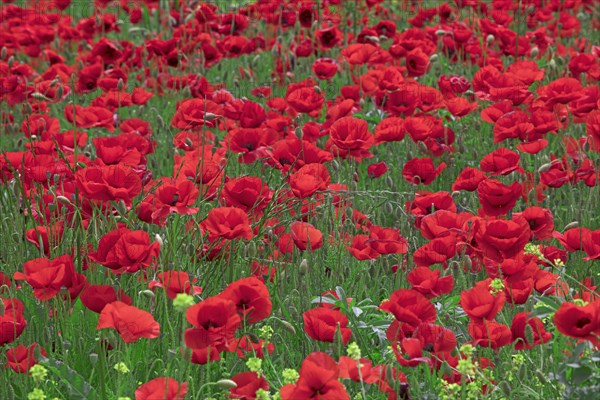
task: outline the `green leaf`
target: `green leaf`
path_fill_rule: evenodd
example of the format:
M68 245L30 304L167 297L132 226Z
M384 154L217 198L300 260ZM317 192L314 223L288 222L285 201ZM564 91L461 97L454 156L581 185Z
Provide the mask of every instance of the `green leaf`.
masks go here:
M69 399L78 400L95 400L100 398L98 394L92 386L80 375L75 371L60 361L52 359L47 359L41 363L49 369L60 381L63 386L66 387Z
M579 368L575 368L572 372L571 378L572 382L574 385L578 385L584 382L590 378L592 374L592 372L591 368L584 366Z

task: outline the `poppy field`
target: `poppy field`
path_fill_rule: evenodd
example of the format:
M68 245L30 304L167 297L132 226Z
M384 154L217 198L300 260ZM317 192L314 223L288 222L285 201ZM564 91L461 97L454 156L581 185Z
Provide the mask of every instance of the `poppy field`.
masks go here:
M0 19L0 399L60 400L188 400L547 399L594 399L600 389L600 0L469 0L429 1L393 0L296 0L218 1L176 0L1 0Z

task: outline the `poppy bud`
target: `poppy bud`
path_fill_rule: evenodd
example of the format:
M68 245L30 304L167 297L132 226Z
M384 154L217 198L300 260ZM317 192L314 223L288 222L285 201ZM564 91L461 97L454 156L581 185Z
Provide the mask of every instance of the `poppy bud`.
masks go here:
M576 228L579 226L579 222L578 221L574 221L566 225L564 229L565 231L569 229Z
M308 263L306 259L303 259L299 267L299 272L301 276L306 275L308 272Z
M5 59L6 59L7 54L7 50L6 46L3 46L1 51L0 52L0 59L4 60Z
M217 387L228 390L229 389L235 388L238 386L237 383L232 380L228 379L222 379L218 381L217 380L216 385Z
M161 246L159 247L163 247L164 242L162 238L159 234L156 234L155 237L155 241Z
M547 171L552 167L553 163L549 162L551 163L546 163L539 167L538 169L538 173L542 173Z
M155 293L150 290L143 290L139 292L138 291L138 295L142 295L146 297L151 299L155 297Z
M489 46L495 39L495 36L491 34L489 34L486 38L486 42Z
M14 56L11 56L8 60L8 62L7 63L9 68L12 68L12 64L13 65L15 60Z
M438 58L438 55L436 54L432 54L430 57L430 62L432 63L437 62Z
M539 53L539 51L538 47L533 47L530 52L530 56L533 58L537 57Z
M296 331L294 327L288 322L284 320L279 320L285 329L289 331L291 333L295 335L296 333Z
M512 389L510 385L507 381L501 381L498 386L499 386L502 391L505 395L510 396Z
M56 197L57 201L62 204L67 206L71 206L73 205L70 200L67 197L60 195Z

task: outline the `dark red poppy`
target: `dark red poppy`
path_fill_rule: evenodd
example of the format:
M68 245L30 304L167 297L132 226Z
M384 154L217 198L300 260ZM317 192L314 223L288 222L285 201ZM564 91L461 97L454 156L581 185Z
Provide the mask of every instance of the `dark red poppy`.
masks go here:
M548 209L535 206L530 206L522 212L512 214L516 217L520 216L526 219L529 225L533 237L537 240L547 240L551 238L554 230L554 218L550 210Z
M285 100L292 109L298 113L305 113L309 114L321 111L325 98L315 82L309 79L298 83L289 85L285 96Z
M522 187L518 182L514 182L509 186L504 185L502 182L492 179L485 179L478 186L477 191L480 203L482 207L481 211L484 215L491 216L498 216L507 214L515 205L518 200L522 195Z
M352 330L348 328L348 319L342 312L332 309L319 307L307 311L303 313L304 329L308 336L314 340L333 343L335 338L336 333L339 329L343 344L347 344L351 338Z
M460 303L462 308L472 321L489 320L493 320L504 305L506 300L503 292L496 294L492 294L490 286L491 279L478 282L472 289L463 291L460 296Z
M472 343L479 346L492 348L492 349L496 350L501 347L508 345L512 342L512 334L510 329L505 325L495 321L485 320L473 321L469 324L468 329L469 333L473 339Z
M384 160L382 162L374 164L370 164L367 169L367 173L369 177L369 178L373 179L378 178L382 176L388 171L388 167Z
M37 364L39 360L35 359L36 348L39 347L39 352L43 357L47 356L47 353L45 349L37 343L34 343L27 347L21 344L14 348L9 349L6 353L7 365L17 373L27 373L32 366Z
M135 392L135 400L183 400L187 393L187 383L180 383L172 378L160 377L149 381L139 386Z
M284 385L280 391L282 400L293 400L300 399L315 400L324 399L349 400L350 398L343 384L338 380L340 372L336 362L331 357L325 353L319 352L315 352L307 356L303 362L299 372L300 376L298 380L295 384Z
M598 230L591 231L583 237L582 244L583 249L587 256L588 257L584 257L584 260L595 260L600 259L600 229L596 229Z
M290 226L290 232L291 238L298 249L302 251L309 249L313 251L321 247L323 243L323 236L320 230L319 230L309 223L299 221L295 221Z
M328 28L320 29L316 30L315 35L316 38L321 47L325 49L329 49L335 47L343 38L343 33L335 25Z
M189 273L182 271L165 271L157 274L157 280L154 280L149 283L150 290L156 287L161 287L165 289L167 295L170 299L174 299L178 294L183 293L195 295L198 295L202 293L202 288L193 284L197 282L197 278L190 279Z
M563 303L554 315L554 322L559 332L569 337L591 341L597 347L600 342L600 301L598 299L585 305L578 305L567 302Z
M158 242L150 243L150 238L147 232L140 230L133 231L122 227L108 233L101 238L99 242L97 251L88 253L88 257L92 260L112 270L118 274L126 272L133 273L148 267L153 264L158 257L160 252L160 245Z
M296 197L303 199L311 196L317 192L326 190L330 182L330 176L327 167L321 164L311 163L313 164L306 164L297 171L289 176L288 182L292 191Z
M11 343L19 337L25 329L27 322L23 316L24 306L22 302L15 298L5 298L7 299L0 298L3 304L4 313L0 314L0 346Z
M334 59L330 58L321 58L314 61L312 66L312 70L315 75L320 79L324 80L328 80L334 77L338 70L339 69L337 63Z
M435 322L436 316L436 311L434 305L422 294L417 291L408 289L398 289L391 294L390 299L381 303L380 308L381 310L392 313L397 321L410 327L415 328L422 323L431 323Z
M164 218L168 215L174 213L182 215L189 215L197 213L198 209L190 206L194 204L198 196L199 192L194 183L188 180L178 180L163 177L158 184L159 185L154 194L156 201L153 205L155 209L152 214L152 219L159 219Z
M235 375L230 379L238 385L230 390L229 398L236 399L249 400L256 399L256 392L260 389L268 391L269 387L269 382L255 372L247 371Z
M591 234L591 230L587 228L573 228L566 230L562 235L559 231L554 231L552 235L555 238L563 245L568 252L572 252L583 249L583 241L585 237L588 242L587 236L588 238Z
M430 61L429 57L421 48L417 47L408 52L406 56L406 66L409 76L413 77L417 76L421 76L425 74L428 70L430 65Z
M330 137L325 147L335 156L343 158L352 157L360 161L363 158L369 158L373 155L368 151L374 142L374 137L368 130L368 125L366 121L356 118L347 116L337 120L330 128Z
M200 229L204 232L208 232L208 237L210 241L214 241L218 239L224 239L229 240L242 238L249 240L253 237L252 229L249 224L249 220L248 216L242 209L235 207L218 207L209 211L207 218L200 223Z
M142 185L139 175L131 168L117 164L104 167L86 167L76 172L75 179L77 187L85 198L92 200L108 201L113 200L122 200L127 204L131 204L132 199L136 196L141 193Z
M223 116L223 108L211 100L195 99L188 99L179 103L176 111L171 121L171 126L172 126L181 130L190 130L208 128L214 127L219 117Z
M466 191L473 191L477 190L479 183L488 178L486 176L481 170L473 167L465 167L460 173L457 177L452 186L452 190L455 191L465 190Z
M422 294L429 299L439 296L443 294L447 294L451 292L454 286L454 280L451 275L442 277L440 279L441 271L439 270L432 270L427 267L415 267L407 276L407 280L411 285L412 289Z
M116 290L113 286L107 285L91 285L87 284L81 293L80 298L81 301L84 306L94 312L99 313L101 312L105 305L116 301L120 301L128 305L132 305L132 299L121 289Z
M437 167L435 167L431 158L412 158L404 165L402 175L410 183L428 185L432 183L446 166L447 165L443 162Z
M513 257L523 250L524 246L529 240L531 236L531 232L527 220L522 217L516 217L511 220L502 220L476 221L476 226L474 228L474 235L480 250L482 250L485 256L497 261Z
M240 279L228 285L220 295L222 298L230 300L235 304L238 312L248 324L252 324L264 319L270 315L272 308L269 292L264 283L255 277L249 277Z
M195 327L186 329L184 336L186 345L190 348L204 350L208 347L213 348L218 352L226 350L235 337L235 332L240 326L242 321L237 311L236 304L232 301L221 296L212 296L194 305L187 309L186 314L187 321Z
M94 107L96 106L83 107L78 105L74 106L71 104L67 104L64 109L64 113L67 120L70 124L75 124L76 128L81 128L81 129L98 127L107 129L110 132L114 132L115 127L113 113L105 107Z
M520 158L519 154L503 147L501 147L496 150L484 156L480 162L480 167L483 172L489 173L493 176L498 175L506 175L514 171L522 173L525 171L519 165Z
M545 328L541 320L536 317L530 317L530 312L519 312L514 317L511 325L512 339L514 343L515 350L530 349L538 345L548 342L553 337L552 333L546 332Z
M128 305L120 301L116 301L106 305L101 311L96 330L111 328L117 330L124 342L129 343L135 342L141 338L157 338L160 333L160 326L149 312L140 309L134 306Z
M432 240L428 243L416 250L413 256L416 265L427 267L434 264L441 263L446 267L447 266L446 261L456 255L458 250L457 244L459 239L457 235L452 233Z
M62 221L58 221L49 227L45 226L37 226L26 231L26 240L34 244L39 250L43 252L46 257L50 257L50 252L60 244L64 231L64 225Z
M15 272L14 277L15 280L25 280L33 289L35 297L40 300L48 300L54 297L64 288L68 289L70 297L75 299L85 284L85 277L81 274L76 273L71 255L63 255L53 259L43 258L39 258L25 262L23 268L24 272Z

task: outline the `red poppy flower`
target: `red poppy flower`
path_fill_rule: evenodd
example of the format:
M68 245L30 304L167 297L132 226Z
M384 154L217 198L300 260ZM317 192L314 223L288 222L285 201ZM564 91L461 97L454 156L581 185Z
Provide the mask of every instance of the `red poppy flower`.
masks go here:
M588 257L584 257L584 260L595 260L600 259L600 229L596 229L598 230L591 231L583 237L582 244L583 249L587 256Z
M117 330L124 342L129 343L135 342L141 338L147 338L151 339L159 337L160 332L160 326L149 312L140 309L134 306L128 305L120 301L116 301L106 305L101 311L96 330L111 328Z
M252 229L249 224L249 219L247 215L242 209L235 207L221 207L217 208L213 208L208 214L207 218L199 224L202 231L208 232L208 237L211 242L217 239L224 239L229 240L241 238L249 240L253 237Z
M58 246L61 242L64 230L64 225L62 221L58 221L47 228L47 226L37 226L26 231L26 240L32 243L43 252L46 257L49 257L51 250Z
M588 238L591 234L591 230L587 228L573 228L566 230L563 235L559 231L554 231L552 236L558 240L565 248L568 252L572 252L583 249L583 241L585 237L588 242L587 236Z
M338 67L337 63L334 59L330 58L321 58L314 61L312 67L312 71L319 79L326 80L332 79L338 71Z
M24 307L23 303L19 300L15 298L10 298L4 299L0 298L3 304L4 313L0 315L0 346L11 343L21 335L27 325L27 321L25 320L23 315Z
M84 107L77 105L67 104L64 109L64 114L68 122L72 124L74 123L76 127L81 129L99 127L105 128L110 132L114 132L114 120L113 113L105 107L96 107L94 106Z
M494 143L499 143L507 139L516 138L526 141L528 139L528 135L534 131L534 125L530 122L529 117L524 111L512 111L500 117L496 122L493 129Z
M39 258L25 262L23 267L24 273L15 271L14 280L26 280L29 285L33 288L35 297L40 300L48 300L54 297L64 288L68 290L71 297L75 299L83 287L86 278L81 274L76 273L71 255L63 255L53 259L43 258Z
M434 305L422 294L417 291L408 289L399 289L391 294L390 299L381 303L380 308L381 310L392 313L399 322L415 328L422 323L431 323L435 322L436 316L436 311Z
M166 178L162 177L160 181L160 185L156 190L154 197L157 201L152 205L156 208L152 214L152 219L159 219L164 218L168 215L174 213L182 215L189 215L197 213L198 209L190 206L194 204L198 196L199 192L194 183L188 180L175 180L171 178Z
M370 246L370 239L368 235L360 235L360 234L353 237L350 246L346 246L346 249L358 260L371 260L376 258L380 256L380 253Z
M465 190L468 191L475 191L480 183L487 178L485 174L480 170L476 168L470 167L465 167L460 173L457 177L455 181L452 186L452 190L455 191Z
M514 213L513 216L518 217L520 216L526 219L528 223L533 236L537 240L547 240L551 238L554 230L554 219L551 210L535 206L531 206L520 213Z
M335 47L343 38L343 33L335 25L328 28L319 29L315 32L315 36L322 48L329 49Z
M407 53L406 58L406 66L409 76L413 77L417 76L421 76L425 74L428 70L430 65L430 60L428 55L420 48L416 47Z
M309 114L321 111L325 99L321 91L315 88L319 88L313 80L308 79L298 83L289 85L285 96L285 100L292 109L298 113L305 113Z
M299 373L300 377L296 383L283 386L280 391L282 400L291 400L302 399L313 400L326 399L349 400L350 398L343 384L338 380L340 372L336 362L327 354L320 352L316 352L310 354L303 362Z
M37 343L34 343L27 347L21 344L14 348L9 349L6 353L7 363L8 366L18 373L27 373L32 366L37 364L39 360L35 360L35 355L36 347L39 347L41 356L47 356L47 353L45 349Z
M352 330L347 328L348 320L346 316L339 311L332 309L320 307L303 312L304 329L308 336L314 340L333 343L336 332L339 328L343 344L347 344L351 338Z
M397 229L384 227L373 225L370 229L369 240L368 242L370 247L380 254L405 254L408 249L408 241L400 233Z
M131 204L132 199L136 196L141 193L142 185L140 177L132 168L117 164L103 167L86 167L76 172L75 177L77 187L85 198L91 200L109 201L112 200L122 200L127 204Z
M224 206L237 207L247 212L260 213L267 206L271 196L271 192L269 188L260 178L251 176L230 179L225 185L221 193L221 197L220 201Z
M416 265L427 267L434 264L441 263L446 267L446 261L456 255L458 250L457 244L458 242L458 238L456 234L452 233L432 240L428 243L416 250L413 256Z
M472 321L487 320L493 320L504 305L506 301L506 299L503 293L493 295L490 291L490 287L491 279L478 282L472 289L463 291L460 296L460 303L462 308Z
M472 343L479 346L492 348L492 349L496 350L501 347L508 345L512 342L512 334L509 328L505 325L494 321L486 320L476 321L472 321L468 326L469 333L473 339Z
M269 292L265 284L255 277L249 277L240 279L228 285L220 295L222 298L231 300L236 306L238 313L245 319L247 323L252 324L264 319L270 315L272 308Z
M135 400L182 400L185 398L187 391L187 383L180 383L174 379L165 377L159 377L145 383L138 387L135 392Z
M330 182L330 176L327 167L321 164L316 164L306 164L296 172L290 175L288 179L288 182L292 191L296 197L303 199L311 196L317 192L320 191L326 190Z
M356 118L347 116L339 119L330 128L330 137L326 145L327 149L331 151L334 156L338 156L343 158L352 157L360 161L363 158L369 158L373 155L368 151L374 141L374 137L368 130L368 125L366 121Z
M234 339L236 330L240 327L242 321L237 311L236 304L232 301L221 296L212 296L194 305L187 309L186 314L187 321L195 327L186 329L184 336L186 345L193 349L205 349L208 347L214 348L217 352L225 351Z
M207 128L211 128L215 126L218 118L223 115L223 108L211 100L195 99L188 99L179 103L176 111L171 121L171 126L183 130L190 130Z
M236 399L250 400L256 398L256 393L258 389L267 390L269 389L269 382L254 372L248 371L246 372L238 373L230 379L238 385L234 388L230 388L229 398Z
M128 305L131 305L132 299L124 293L122 289L115 290L114 286L106 285L88 285L83 290L80 296L80 300L85 307L96 313L100 313L105 306L115 301L120 301Z
M516 217L511 220L490 220L486 222L482 221L476 221L476 227L474 227L474 235L478 246L485 256L497 261L504 259L513 257L523 250L524 246L530 240L531 232L527 220L522 217Z
M422 294L429 299L439 296L443 294L447 294L451 292L454 286L454 278L450 275L440 278L441 272L440 270L432 270L427 267L415 267L407 276L407 280L411 285L412 289Z
M592 341L596 347L600 342L600 300L599 299L582 306L567 302L563 303L554 315L554 322L559 332L566 336L574 338Z
M317 229L311 224L299 221L294 221L290 227L290 232L292 240L299 250L304 251L310 248L311 252L321 247L323 243L323 236L320 230Z
M404 120L399 117L387 117L380 121L378 125L375 127L374 134L374 144L378 145L379 144L389 142L401 141L404 139L406 132L404 126Z
M338 366L340 370L340 378L345 379L351 379L356 382L363 382L367 384L372 384L378 381L380 377L377 370L373 368L372 361L366 358L361 358L359 361L346 356L340 356L338 363Z
M170 299L174 299L178 294L183 293L197 295L202 293L202 288L193 284L197 282L197 278L190 279L189 274L183 271L164 271L157 274L157 280L154 280L149 283L150 290L156 287L161 287L165 288L166 294Z
M494 176L497 175L506 175L514 171L522 173L524 172L519 163L520 158L519 154L503 147L500 148L484 156L480 162L480 167L483 172L487 172Z
M157 242L150 244L150 239L148 233L142 230L133 231L122 227L108 233L101 238L99 242L97 251L88 253L88 257L92 260L112 270L118 274L125 272L133 273L150 266L158 258L160 251L160 244Z
M522 187L518 182L514 182L509 186L504 185L502 182L492 179L482 180L478 186L477 191L483 214L489 216L498 216L507 214L515 205L518 200L522 195Z
M402 175L410 183L417 184L421 183L425 185L430 185L446 166L446 165L443 161L436 169L431 158L412 158L404 165Z
M530 317L530 312L519 312L514 317L511 325L512 339L514 343L515 350L530 349L536 346L547 342L551 339L553 335L545 330L545 328L541 320L536 317ZM528 330L530 334L527 333Z

